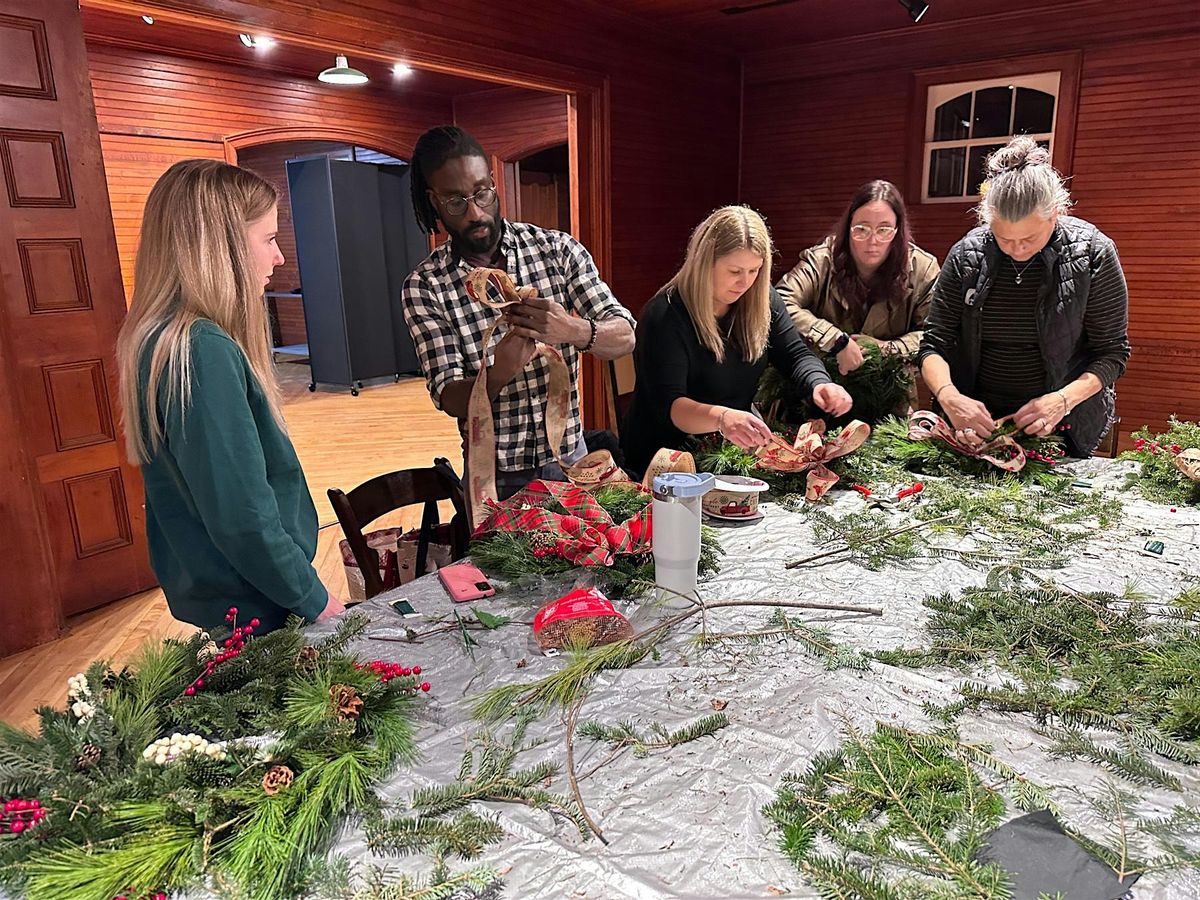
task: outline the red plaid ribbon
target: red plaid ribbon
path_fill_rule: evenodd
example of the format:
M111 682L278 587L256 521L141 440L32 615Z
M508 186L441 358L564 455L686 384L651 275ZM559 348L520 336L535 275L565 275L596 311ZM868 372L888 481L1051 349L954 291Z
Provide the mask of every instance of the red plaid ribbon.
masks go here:
M545 536L534 540L544 541L541 547L579 566L611 566L615 554L637 554L651 550L651 504L625 522L617 524L589 492L570 483L535 480L505 502L486 501L487 515L474 531L473 539L494 532L516 532ZM569 511L565 515L545 509L554 500ZM650 493L640 485L628 483L627 490Z

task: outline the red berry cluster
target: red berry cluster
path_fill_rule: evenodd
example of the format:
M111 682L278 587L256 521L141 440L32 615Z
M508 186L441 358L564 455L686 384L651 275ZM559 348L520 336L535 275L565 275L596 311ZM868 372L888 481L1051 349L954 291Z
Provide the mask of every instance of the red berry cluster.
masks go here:
M216 667L239 656L244 647L246 640L261 623L258 618L252 618L246 627L235 627L232 636L223 642L223 651L207 661L204 674L197 678L183 693L187 696L194 696L196 692L205 686L205 678L211 675ZM230 607L225 617L226 623L235 624L238 612L237 607Z
M160 891L143 895L141 900L168 900L167 893ZM123 894L114 896L113 900L139 900L139 898Z
M918 481L913 483L910 487L902 489L897 493L896 499L901 500L920 493L924 491L924 485L922 481Z
M1138 438L1134 444L1134 450L1139 451L1148 450L1151 454L1156 455L1165 450L1175 455L1181 453L1183 449L1181 445L1174 443L1166 447L1162 445L1157 441L1151 441L1144 438Z
M0 834L5 833L19 834L39 824L46 817L46 812L38 800L14 798L3 802L3 813L0 817Z
M1030 450L1026 452L1026 456L1030 459L1042 462L1051 466L1056 465L1065 455L1065 450L1061 447L1054 445L1049 445L1040 450Z
M356 668L363 669L369 669L378 675L382 683L387 683L394 678L399 677L419 676L422 671L420 666L404 667L399 664L380 660L375 660L365 664L355 664ZM427 692L432 688L430 682L426 681L419 684L418 688L422 691Z

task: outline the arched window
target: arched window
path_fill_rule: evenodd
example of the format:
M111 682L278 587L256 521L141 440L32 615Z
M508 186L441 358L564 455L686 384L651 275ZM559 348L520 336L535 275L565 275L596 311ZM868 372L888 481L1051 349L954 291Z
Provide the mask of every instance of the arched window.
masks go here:
M1053 153L1054 127L1060 87L1060 72L1055 71L996 80L929 85L927 95L922 186L922 202L959 202L979 199L986 157L1016 135L1027 134Z

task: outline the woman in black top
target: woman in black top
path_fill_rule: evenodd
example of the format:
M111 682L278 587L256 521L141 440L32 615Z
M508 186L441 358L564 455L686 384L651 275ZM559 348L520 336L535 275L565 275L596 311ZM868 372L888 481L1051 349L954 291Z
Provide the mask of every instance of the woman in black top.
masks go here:
M1029 137L1018 137L987 159L989 177L978 213L982 224L953 246L939 275L919 355L923 377L962 441L977 445L989 437L1001 419L1009 418L1026 433L1044 436L1061 430L1071 455L1090 456L1114 420L1115 382L1123 373L1131 351L1127 336L1128 295L1122 269L1113 242L1089 222L1066 215L1071 200L1045 149Z
M824 367L803 341L771 284L770 263L773 252L769 232L760 215L745 206L728 206L714 212L693 232L683 266L642 311L637 330L635 395L620 433L627 467L641 473L659 448L681 448L686 435L718 432L741 448L752 449L767 443L770 429L750 410L759 378L769 361L812 394L815 405L837 416L850 411L851 397L829 379Z

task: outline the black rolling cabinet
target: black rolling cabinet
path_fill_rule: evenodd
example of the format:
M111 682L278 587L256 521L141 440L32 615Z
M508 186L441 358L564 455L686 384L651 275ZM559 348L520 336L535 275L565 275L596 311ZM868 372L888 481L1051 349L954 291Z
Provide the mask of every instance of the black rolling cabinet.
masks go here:
M409 166L354 162L321 156L289 161L287 167L311 369L312 390L318 384L346 385L355 396L365 380L420 371L399 304L400 290L407 275L428 254L428 246L415 221L408 195Z

